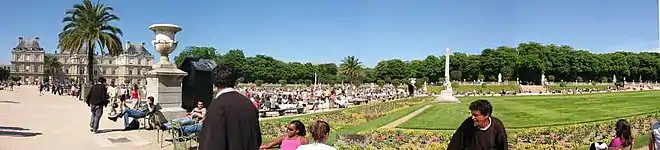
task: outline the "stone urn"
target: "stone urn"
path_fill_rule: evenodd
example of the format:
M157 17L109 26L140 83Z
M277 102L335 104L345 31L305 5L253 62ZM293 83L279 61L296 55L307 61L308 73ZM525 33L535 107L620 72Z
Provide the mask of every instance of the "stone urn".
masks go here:
M172 63L169 62L169 54L177 47L178 43L179 42L175 40L175 34L180 31L181 31L181 29L178 25L170 24L154 24L149 27L150 31L151 29L155 34L155 40L152 40L152 44L153 44L156 52L160 53L160 60L159 64L167 65Z

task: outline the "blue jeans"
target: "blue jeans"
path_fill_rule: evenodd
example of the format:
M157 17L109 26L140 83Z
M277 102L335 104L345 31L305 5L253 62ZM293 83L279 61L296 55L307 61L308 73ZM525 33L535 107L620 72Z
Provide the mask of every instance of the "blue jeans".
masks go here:
M187 125L182 127L183 134L186 135L194 133L200 132L202 128L202 124L200 123L195 123L197 124Z
M125 127L129 127L130 122L129 121L129 117L131 117L135 119L141 118L145 117L146 114L143 112L139 110L133 109L126 109L123 113L124 125Z
M193 124L195 123L193 119L186 117L182 117L184 118L176 118L171 121L173 122L177 122L181 123L181 127L182 126ZM165 129L170 129L171 127L171 123L165 123L164 125Z

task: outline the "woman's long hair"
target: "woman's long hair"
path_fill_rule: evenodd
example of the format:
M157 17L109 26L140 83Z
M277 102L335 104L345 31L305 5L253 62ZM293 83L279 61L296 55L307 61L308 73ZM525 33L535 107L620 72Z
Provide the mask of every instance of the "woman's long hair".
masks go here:
M306 130L304 125L301 121L297 120L295 120L291 122L290 123L295 125L298 131L296 134L299 136L305 136L306 134Z
M615 126L616 133L616 137L623 139L623 143L624 142L622 146L624 147L632 145L632 143L634 139L632 138L631 129L629 122L624 119L621 119L616 122L616 128Z

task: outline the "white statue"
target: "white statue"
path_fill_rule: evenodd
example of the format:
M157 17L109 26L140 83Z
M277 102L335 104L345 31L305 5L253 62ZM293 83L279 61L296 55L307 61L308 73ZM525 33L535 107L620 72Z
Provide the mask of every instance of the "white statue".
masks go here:
M502 81L502 75L500 72L498 75L498 83L501 83Z
M541 79L541 85L545 85L546 78L544 74L542 74Z
M616 75L613 75L613 83L616 83Z

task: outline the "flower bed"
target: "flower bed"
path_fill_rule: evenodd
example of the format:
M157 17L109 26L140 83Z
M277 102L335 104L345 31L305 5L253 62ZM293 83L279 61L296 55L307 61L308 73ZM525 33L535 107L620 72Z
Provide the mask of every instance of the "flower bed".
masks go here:
M544 127L521 129L507 131L509 143L511 149L575 149L589 144L598 140L609 143L615 132L614 128L616 120L603 121L572 125L551 127ZM340 149L392 149L396 148L411 149L446 149L450 139L454 131L429 131L402 129L379 129L359 134L364 138L353 139L347 138L341 138L333 145ZM625 118L632 124L633 131L633 135L639 135L647 132L657 113L654 113Z
M306 124L308 124L318 119L322 119L331 124L332 131L336 131L351 126L363 123L379 118L388 114L423 102L431 99L428 97L418 97L414 98L378 103L349 108L342 110L316 114L298 117L294 117L261 121L261 128L263 139L273 139L280 135L282 135L286 132L285 130L290 121L295 120L299 120Z

